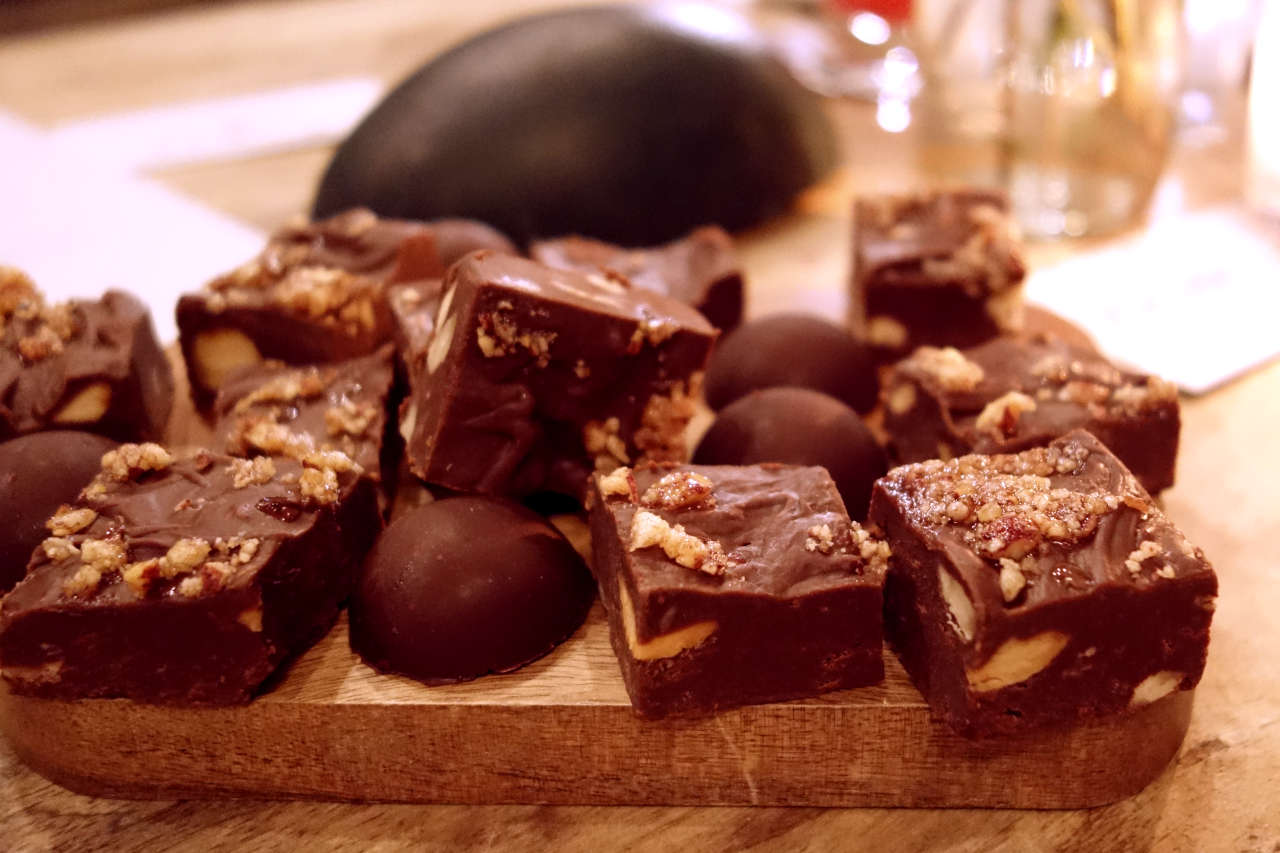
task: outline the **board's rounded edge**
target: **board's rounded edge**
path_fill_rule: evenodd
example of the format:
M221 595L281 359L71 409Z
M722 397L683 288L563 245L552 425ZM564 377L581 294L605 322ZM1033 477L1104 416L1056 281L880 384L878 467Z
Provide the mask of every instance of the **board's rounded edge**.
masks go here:
M1176 694L1132 714L1071 729L990 741L965 741L918 709L852 705L784 704L748 707L709 718L646 723L619 706L400 706L257 703L233 709L179 709L142 706L122 700L62 702L13 695L0 690L0 727L21 760L44 777L79 794L136 799L260 797L382 802L697 805L783 805L849 807L978 807L1068 809L1100 806L1133 796L1159 777L1176 755L1189 725L1193 694Z

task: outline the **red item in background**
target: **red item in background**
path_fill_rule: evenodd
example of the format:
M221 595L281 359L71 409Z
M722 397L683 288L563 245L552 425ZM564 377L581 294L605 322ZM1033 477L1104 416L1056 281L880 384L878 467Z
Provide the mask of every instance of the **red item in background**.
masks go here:
M829 7L834 11L848 15L860 12L870 12L878 15L891 23L898 23L907 21L911 17L912 7L912 0L827 0Z

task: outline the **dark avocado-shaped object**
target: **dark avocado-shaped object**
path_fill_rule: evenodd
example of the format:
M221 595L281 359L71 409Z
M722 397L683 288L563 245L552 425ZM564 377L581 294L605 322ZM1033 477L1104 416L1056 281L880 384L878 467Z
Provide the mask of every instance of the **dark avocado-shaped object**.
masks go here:
M388 94L339 147L318 188L313 213L319 219L362 204L384 216L419 219L466 217L490 223L522 244L536 237L578 233L629 246L652 245L672 240L697 226L714 222L731 230L750 226L785 210L796 193L826 173L836 161L835 135L815 96L800 86L764 47L743 17L723 8L679 3L670 5L581 8L527 17L478 35L433 59Z

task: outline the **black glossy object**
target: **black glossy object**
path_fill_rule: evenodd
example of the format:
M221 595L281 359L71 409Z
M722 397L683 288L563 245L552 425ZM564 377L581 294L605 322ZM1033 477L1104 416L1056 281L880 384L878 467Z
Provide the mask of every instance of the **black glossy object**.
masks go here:
M752 391L770 387L791 386L811 388L833 396L861 413L869 412L876 404L879 388L875 364L868 348L844 328L812 315L796 314L777 314L755 320L736 329L718 343L712 354L706 375L705 390L708 405L718 410Z
M731 230L750 226L785 210L796 193L826 173L836 161L835 136L816 99L763 50L743 17L716 7L682 3L574 9L527 17L478 35L433 59L393 90L340 145L319 186L312 213L319 219L362 204L385 216L424 219L467 217L488 222L522 244L535 237L577 233L629 246L652 245L674 239L699 225L715 223Z
M378 671L400 673L430 684L450 683L517 668L546 654L582 624L595 594L595 584L583 560L559 532L535 512L505 500L468 496L439 500L409 512L386 528L367 559L361 581L351 603L350 632L351 647Z
M785 387L755 391L731 404L721 411L697 447L693 461L700 465L743 465L767 462L823 466L835 482L851 518L861 521L866 517L873 483L888 470L885 453L856 412L835 398L809 389Z
M35 547L49 535L44 524L61 505L73 503L82 488L101 470L101 456L116 446L116 442L91 433L76 431L46 431L15 438L0 445L0 593L6 592L25 576L28 560Z

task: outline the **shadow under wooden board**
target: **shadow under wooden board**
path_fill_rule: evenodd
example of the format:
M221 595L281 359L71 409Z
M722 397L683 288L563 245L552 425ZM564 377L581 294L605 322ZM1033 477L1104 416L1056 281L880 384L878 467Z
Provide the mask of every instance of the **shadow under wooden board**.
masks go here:
M126 798L200 798L255 797L462 803L631 804L1077 808L1109 803L1135 794L1155 779L1175 756L1188 727L1194 694L1182 692L1125 715L1064 730L982 741L966 741L935 720L893 655L886 651L883 684L799 701L741 708L709 717L652 722L634 716L609 642L607 622L598 602L578 632L550 655L520 670L459 685L432 687L370 670L349 648L345 615L323 640L287 667L267 692L245 707L194 709L148 706L124 700L57 701L18 696L0 688L0 728L22 760L48 778L79 793ZM189 410L179 361L179 408L169 432L175 444L207 440L208 433Z

